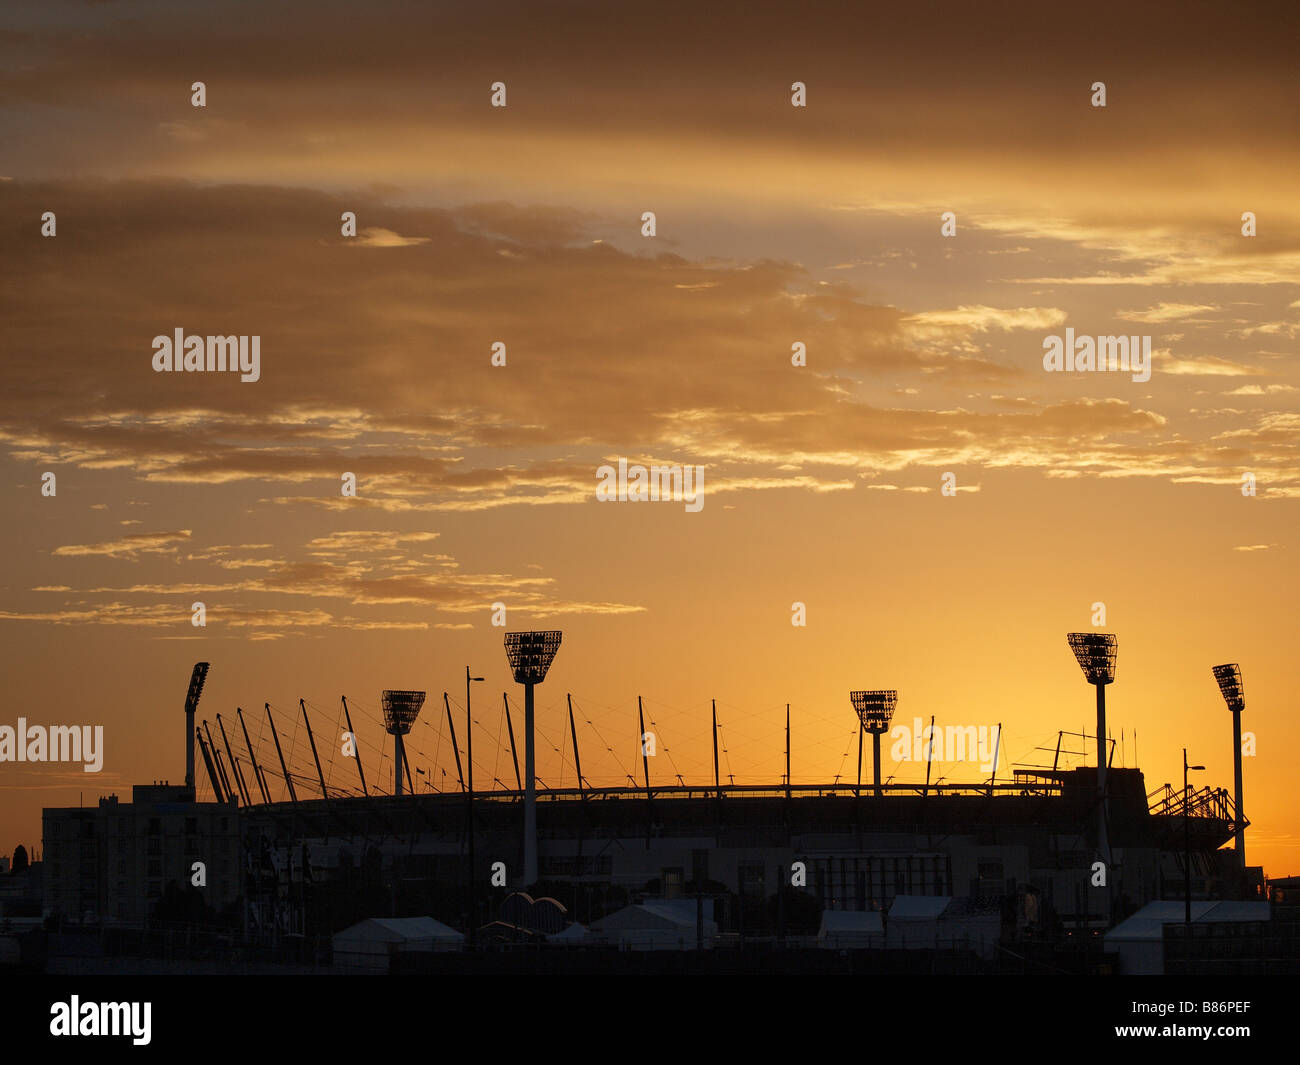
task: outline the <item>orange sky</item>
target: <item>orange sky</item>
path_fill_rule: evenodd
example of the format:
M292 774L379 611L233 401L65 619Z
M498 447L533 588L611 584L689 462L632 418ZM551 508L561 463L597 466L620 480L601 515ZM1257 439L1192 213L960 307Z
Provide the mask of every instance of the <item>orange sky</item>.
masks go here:
M785 702L792 704L796 780L851 779L856 755L850 688L898 687L900 722L1004 726L1000 775L1092 721L1092 697L1064 641L1103 602L1121 647L1109 723L1151 788L1179 779L1183 745L1213 786L1232 787L1231 725L1209 667L1240 661L1258 754L1245 763L1249 858L1274 876L1297 872L1299 833L1286 759L1300 732L1285 710L1295 617L1300 224L1295 203L1294 27L1180 6L1060 12L1013 4L994 17L914 4L899 12L632 5L439 13L315 3L230 19L154 3L13 12L0 43L0 310L0 465L5 497L0 642L9 709L0 722L104 723L105 769L0 764L0 853L39 837L39 810L182 774L182 699L193 661L213 663L200 717L273 703L291 730L299 696L317 707L318 740L335 729L339 693L374 712L383 687L426 687L432 696L408 750L439 786L455 764L442 729L441 691L463 701L464 665L488 678L475 698L476 783L511 777L499 696L511 684L490 604L505 602L510 628L562 627L565 643L539 696L543 781L573 783L563 694L574 693L585 776L614 785L636 769L636 695L661 737L653 779L710 780L709 699L718 698L729 771L746 783L780 781ZM175 330L261 336L261 377L153 373L151 340ZM619 459L705 466L704 506L596 502L597 467ZM1152 375L1044 373L1043 337L1064 332L1152 336ZM360 723L369 773L381 776L378 727ZM976 780L976 766L937 763L935 778ZM924 765L885 760L897 780L924 779ZM303 734L289 738L300 770L311 766ZM808 84L808 108L789 106L793 81ZM341 212L356 211L359 236L340 236ZM508 107L489 107L492 82L506 82ZM40 236L41 212L56 212L57 237ZM940 236L941 212L957 213L957 236ZM1107 108L1089 106L1096 80L1107 82ZM1258 236L1241 236L1241 212L1256 212ZM193 601L207 604L207 628L190 626ZM350 767L336 757L330 783L351 783ZM357 498L340 496L342 473L357 474ZM195 80L206 82L207 108L189 105ZM657 236L641 236L642 211L657 213ZM792 342L807 345L807 367L790 366ZM507 367L489 364L496 340L508 344ZM57 473L57 496L40 495L43 472ZM790 625L792 603L806 603L807 627ZM962 491L939 495L945 471Z

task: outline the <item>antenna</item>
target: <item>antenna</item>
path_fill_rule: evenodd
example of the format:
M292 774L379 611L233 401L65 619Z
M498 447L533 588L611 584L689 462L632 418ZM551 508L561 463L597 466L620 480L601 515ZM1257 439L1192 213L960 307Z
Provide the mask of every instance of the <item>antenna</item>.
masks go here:
M405 762L404 755L403 736L409 733L425 701L426 693L422 691L383 690L382 695L382 706L386 731L394 737L395 781L394 795L399 796L403 794L402 773Z

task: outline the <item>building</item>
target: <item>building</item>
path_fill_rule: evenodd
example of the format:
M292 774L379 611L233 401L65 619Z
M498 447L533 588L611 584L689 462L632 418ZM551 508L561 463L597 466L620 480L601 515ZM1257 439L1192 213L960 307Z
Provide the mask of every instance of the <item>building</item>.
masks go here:
M109 925L141 925L148 920L170 881L183 888L190 886L196 874L195 863L202 863L206 885L201 889L205 905L218 912L235 904L242 894L241 873L240 813L232 804L195 803L193 789L161 783L133 786L131 803L121 803L115 794L100 798L96 807L47 808L43 814L44 914L75 922Z

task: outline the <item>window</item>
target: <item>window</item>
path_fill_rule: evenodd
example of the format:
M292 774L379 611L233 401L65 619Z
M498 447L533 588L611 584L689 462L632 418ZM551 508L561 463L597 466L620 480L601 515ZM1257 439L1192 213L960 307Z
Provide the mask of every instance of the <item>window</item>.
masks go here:
M682 893L684 877L682 867L662 869L662 898L667 899L676 899L681 897Z
M739 886L741 895L762 897L764 893L764 881L765 871L764 862L757 860L744 860L739 863Z
M150 859L148 862L148 868L147 875L151 877L157 877L161 876L161 859Z
M57 821L48 822L46 835L50 838L56 838L60 836L61 824Z
M159 835L161 832L161 818L153 817L148 819L148 834L153 835Z
M118 875L126 875L126 863L125 859L119 859L117 866Z
M709 849L693 849L692 854L693 875L692 879L701 885L709 878Z

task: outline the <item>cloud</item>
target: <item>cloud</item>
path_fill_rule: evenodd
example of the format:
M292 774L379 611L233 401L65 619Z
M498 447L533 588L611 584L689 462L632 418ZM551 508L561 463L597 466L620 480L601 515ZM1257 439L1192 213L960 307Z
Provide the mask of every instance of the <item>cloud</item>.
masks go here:
M1037 331L1056 327L1064 323L1068 315L1062 309L1050 307L1027 307L1003 309L982 305L969 306L963 305L955 309L922 312L903 318L901 325L905 331L920 338L929 338L951 332L982 333L992 330L1006 331L1023 330Z
M1246 366L1215 356L1200 356L1175 358L1168 350L1154 352L1159 358L1158 369L1161 374L1203 376L1248 376L1261 374L1267 371Z
M1218 311L1219 307L1212 305L1205 305L1162 302L1144 310L1118 311L1116 316L1123 320L1147 323L1161 323L1188 320L1198 320L1198 316Z
M1284 384L1270 384L1265 386L1255 385L1245 385L1224 393L1224 395L1237 396L1256 396L1295 392L1300 391L1296 386Z
M347 238L345 242L348 246L357 247L386 248L414 246L429 243L430 237L404 237L391 230L377 227L363 228L355 238Z
M433 531L339 530L296 545L285 545L282 558L256 557L269 544L217 545L196 548L186 556L186 567L164 581L150 580L118 585L90 584L79 589L68 585L40 585L31 591L65 596L62 608L0 612L0 618L68 624L134 625L161 628L190 624L190 605L196 596L207 597L207 631L218 635L227 629L310 630L331 627L364 631L427 629L429 610L446 614L486 613L492 603L505 597L516 614L537 617L569 615L617 616L644 612L645 606L608 600L580 600L556 595L553 577L464 572L455 558L421 549L441 535ZM260 605L258 598L283 596L341 602L353 607L414 608L418 616L341 616L323 607L292 609ZM139 550L113 549L115 545L90 545L93 550L62 553L94 554L117 560L132 559ZM144 534L190 540L188 534ZM202 573L205 566L215 567L216 573Z
M59 557L103 556L133 559L142 554L170 554L176 552L176 545L189 540L192 534L190 529L170 532L132 534L116 540L84 545L66 545L55 548L52 554Z
M589 243L583 235L605 222L583 213L499 203L444 209L390 206L359 195L339 197L302 189L159 183L40 185L16 182L12 217L0 229L13 253L0 260L0 291L11 293L0 348L0 447L19 463L59 464L146 485L195 485L237 499L338 515L355 531L364 516L402 519L487 512L504 507L590 507L602 456L643 452L647 441L670 463L707 465L706 496L777 491L844 492L864 466L885 472L966 463L1062 475L1188 478L1226 476L1234 462L1185 416L1172 386L1206 376L1250 377L1269 373L1224 355L1175 357L1161 350L1151 399L1143 403L1091 393L1112 383L1045 377L1008 336L1060 326L1066 307L969 301L954 308L909 313L842 282L826 286L794 262L700 260ZM262 335L263 378L251 386L223 376L154 374L149 338L176 327ZM38 249L14 221L54 198L79 202L78 240L60 251L76 289L32 285ZM430 236L401 256L359 256L321 238L322 219L336 219L344 206L391 232ZM303 547L304 553L403 550L419 543L358 534ZM1277 444L1255 458L1279 494L1300 481L1296 457ZM224 574L274 573L282 560L264 552L211 560ZM1056 239L1087 243L1111 232L1059 222ZM160 249L209 248L179 275ZM986 384L995 396L967 410L951 400ZM84 359L86 330L107 338L103 358ZM790 337L807 343L808 367L789 365ZM500 337L508 344L508 366L491 366L489 344ZM110 541L129 556L176 545ZM1219 305L1219 301L1161 300L1153 310ZM344 471L357 475L357 497L338 491ZM227 239L230 217L245 221L240 242ZM993 235L1026 221L992 219ZM1245 429L1254 414L1231 415Z

